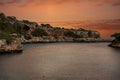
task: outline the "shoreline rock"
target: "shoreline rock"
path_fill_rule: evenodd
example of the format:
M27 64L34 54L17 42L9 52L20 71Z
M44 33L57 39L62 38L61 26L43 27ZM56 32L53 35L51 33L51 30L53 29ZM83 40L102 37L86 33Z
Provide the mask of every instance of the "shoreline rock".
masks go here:
M34 42L36 41L32 42L24 42L21 44L28 44L37 43L35 44L40 43L94 43L107 42L112 42L109 40L110 41L106 40L102 40L100 41L42 41Z
M77 43L84 42L88 43L93 42L107 42L107 40L101 39L100 34L100 32L92 30L82 29L84 28L72 29L64 28L53 26L52 26L49 24L38 24L37 22L33 22L26 20L19 20L15 17L6 16L4 13L0 13L0 23L2 26L2 27L0 26L1 30L0 31L0 53L10 52L14 53L15 52L22 52L22 47L21 43L25 44L26 43L49 43L66 42L79 42Z
M21 43L20 42L16 41L15 41L8 45L9 44L6 44L5 40L0 40L0 41L2 44L0 47L0 53L4 54L5 53L21 53L23 51L22 46L21 44L26 44L39 43L93 43L98 42L96 43L103 42L112 42L110 40L106 40L99 38L100 39L86 38L84 39L78 39L76 40L72 39L68 40L70 39L66 40L60 39L62 40L58 39L60 40L38 40L26 41L25 43L25 41Z
M112 45L114 44L110 44L107 46L114 48L120 48L120 44Z
M23 51L22 46L20 42L14 41L10 44L7 44L5 40L0 40L1 44L2 43L0 47L0 53L19 53Z
M53 43L66 42L72 42L72 43L76 42L81 43L81 42L88 43L92 42L90 43L97 42L111 42L111 40L107 40L99 38L100 39L88 38L81 38L79 39L70 39L64 40L66 39L62 39L56 40L58 39L54 40L56 39L52 40L31 40L23 41L22 44L36 43Z
M115 38L114 39L111 43L112 44L107 45L110 47L116 48L120 48L120 33L115 33L112 35L110 36Z

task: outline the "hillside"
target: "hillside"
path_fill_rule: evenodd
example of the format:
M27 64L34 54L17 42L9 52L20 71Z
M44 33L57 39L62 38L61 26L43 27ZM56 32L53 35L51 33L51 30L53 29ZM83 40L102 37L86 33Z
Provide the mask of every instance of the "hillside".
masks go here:
M0 13L0 39L4 39L8 42L6 43L11 43L12 41L17 39L18 41L18 38L21 42L25 43L26 42L39 42L43 41L47 42L62 41L79 41L94 40L100 38L100 33L96 31L88 30L82 28L76 29L71 29L56 27L54 27L49 24L40 24L39 26L39 24L35 22L31 22L27 20L18 20L16 17L12 16L7 16L3 13Z

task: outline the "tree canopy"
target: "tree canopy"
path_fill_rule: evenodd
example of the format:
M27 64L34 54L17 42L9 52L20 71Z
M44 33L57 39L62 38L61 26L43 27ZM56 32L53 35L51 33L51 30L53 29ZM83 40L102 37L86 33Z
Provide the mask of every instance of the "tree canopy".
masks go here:
M120 33L113 33L115 34L111 35L111 37L115 37L113 38L120 40Z
M39 29L35 29L31 34L36 37L48 36L46 35L48 35L46 31L44 29L38 28Z

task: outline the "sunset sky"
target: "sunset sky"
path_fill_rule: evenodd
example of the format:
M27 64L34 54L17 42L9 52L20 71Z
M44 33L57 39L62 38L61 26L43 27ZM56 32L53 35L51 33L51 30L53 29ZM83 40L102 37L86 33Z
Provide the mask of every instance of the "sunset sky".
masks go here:
M19 19L21 20L23 19L27 19L31 21L40 22L58 22L60 23L56 25L58 26L61 25L60 22L64 22L65 21L69 22L84 21L92 21L103 20L102 24L104 23L104 20L111 20L115 23L110 25L103 25L100 26L97 21L98 27L97 26L97 25L94 26L92 23L88 25L90 26L85 27L84 25L85 28L98 30L99 31L103 33L101 34L105 34L107 37L111 34L110 33L116 32L120 32L120 0L0 0L0 12L2 12L6 14L7 15L11 16L15 16ZM73 26L73 28L77 28L75 26L71 25L67 26L69 25L64 26L63 24L63 27L68 27ZM117 25L116 23L116 19L117 21ZM97 24L95 23L94 21L94 24ZM108 28L106 29L106 26ZM78 24L78 26L77 29L79 26ZM115 27L115 31L114 29Z

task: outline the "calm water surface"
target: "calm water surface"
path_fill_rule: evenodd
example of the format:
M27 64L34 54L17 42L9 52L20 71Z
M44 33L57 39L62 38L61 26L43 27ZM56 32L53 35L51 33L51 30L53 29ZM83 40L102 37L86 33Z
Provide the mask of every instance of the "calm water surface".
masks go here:
M0 80L120 80L120 51L119 49L115 49L108 47L107 48L108 43L50 43L48 44L28 44L24 45L24 49L23 53L15 54L9 54L4 55L0 54Z

